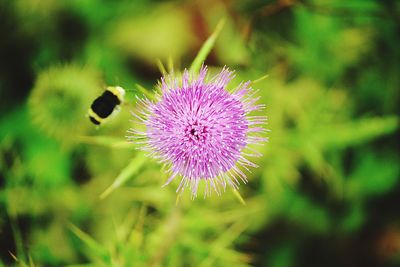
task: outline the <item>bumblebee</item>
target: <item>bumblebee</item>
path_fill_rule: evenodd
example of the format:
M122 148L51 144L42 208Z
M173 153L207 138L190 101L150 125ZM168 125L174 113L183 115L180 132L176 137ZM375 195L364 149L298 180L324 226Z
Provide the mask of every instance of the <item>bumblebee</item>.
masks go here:
M124 101L125 91L122 87L116 86L117 87L108 86L102 95L96 98L91 105L88 113L90 121L96 125L100 125L102 123L108 118L119 111L119 105Z

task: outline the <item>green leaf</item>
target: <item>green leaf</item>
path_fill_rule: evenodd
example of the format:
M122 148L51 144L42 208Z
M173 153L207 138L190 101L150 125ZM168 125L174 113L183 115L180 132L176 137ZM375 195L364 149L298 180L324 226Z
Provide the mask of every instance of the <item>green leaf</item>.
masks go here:
M398 162L398 158L392 155L386 155L383 157L378 155L368 154L364 154L361 159L357 160L358 166L352 174L346 185L346 192L349 197L353 199L362 199L370 196L383 194L393 188L399 179L400 168Z
M136 83L135 85L139 92L146 96L148 98L152 100L156 99L155 98L155 97L154 93L151 92L141 85ZM164 76L164 73L163 74Z
M334 148L340 148L345 147L351 145L356 145L364 143L373 139L379 136L392 133L397 129L399 125L399 119L395 116L387 116L389 117L377 118L373 118L363 119L358 121L345 124L327 127L322 131L316 134L316 142L324 146Z
M246 203L242 196L240 194L238 190L234 188L232 188L233 193L238 200L242 205L246 205Z
M235 223L224 232L219 235L218 239L216 239L213 243L209 245L210 251L208 257L203 260L199 266L203 267L214 266L214 262L217 258L221 256L221 252L227 247L231 245L245 230L248 226L247 224L240 221L239 221Z
M137 156L133 158L129 164L124 168L114 181L100 196L101 199L103 199L109 195L111 193L117 188L119 187L131 178L138 172L145 162L146 161L146 157L142 154L137 154Z
M221 19L218 23L214 31L211 35L205 42L198 53L193 62L190 68L191 73L196 73L200 71L201 66L210 52L214 46L217 38L221 31L224 25L225 21L224 19Z
M68 226L71 231L89 248L91 252L100 257L105 261L107 262L111 262L111 258L107 250L90 236L71 223Z
M107 147L116 148L127 148L132 147L132 145L124 139L122 138L107 136L80 136L79 138L78 136L78 141L82 143L94 145L99 145Z

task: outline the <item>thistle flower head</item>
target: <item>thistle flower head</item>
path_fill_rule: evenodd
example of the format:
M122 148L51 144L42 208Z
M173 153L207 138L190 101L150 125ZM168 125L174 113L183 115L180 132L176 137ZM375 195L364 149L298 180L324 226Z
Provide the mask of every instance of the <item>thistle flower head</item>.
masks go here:
M64 143L73 142L77 135L83 134L88 130L90 125L85 115L87 112L87 107L97 94L101 84L101 79L97 72L85 67L81 67L73 65L65 65L63 66L54 66L42 71L38 76L29 98L29 107L33 122L37 126L46 134Z
M259 97L254 97L255 92L250 88L250 82L243 83L231 92L226 89L227 85L234 76L232 72L225 68L214 78L207 80L207 67L202 67L197 77L185 70L181 80L171 75L161 79L161 92L156 103L144 98L138 101L138 112L133 115L146 127L143 131L133 128L128 131L130 140L141 145L141 149L148 151L150 155L169 167L171 175L166 184L170 183L176 176L181 176L182 180L177 190L182 192L186 187L190 187L193 197L197 196L198 184L205 180L206 186L205 194L209 194L212 188L219 194L221 187L225 189L227 184L237 189L240 180L246 183L247 179L241 168L256 167L253 163L246 159L243 151L249 144L264 142L265 138L257 136L257 132L263 132L262 124L267 120L262 116L249 116L252 111L263 109L263 105L255 104ZM260 156L260 154L254 151L253 156Z

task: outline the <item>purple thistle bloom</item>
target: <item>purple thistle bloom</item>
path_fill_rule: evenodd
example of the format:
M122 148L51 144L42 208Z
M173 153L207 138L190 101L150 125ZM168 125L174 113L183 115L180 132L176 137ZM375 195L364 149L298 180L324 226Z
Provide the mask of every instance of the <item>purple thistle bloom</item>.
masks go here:
M198 186L200 181L206 181L205 195L209 194L212 187L219 195L221 186L225 190L227 184L237 189L239 184L238 178L246 184L247 178L240 166L249 171L248 167L257 167L257 165L248 160L244 156L261 156L260 153L248 147L248 144L257 144L263 142L267 139L256 134L266 131L262 126L267 121L265 116L249 116L250 112L263 109L265 105L255 104L259 97L255 97L256 92L251 89L250 82L243 83L231 92L226 89L227 85L234 76L232 72L225 68L215 77L206 82L207 68L203 66L196 78L185 69L181 81L171 75L161 79L161 96L157 96L158 101L154 103L147 99L138 99L138 105L139 113L133 114L146 129L142 131L135 129L130 129L128 138L135 143L141 145L141 149L150 152L151 156L166 164L171 174L165 185L169 184L178 174L183 178L176 192L182 192L186 187L190 187L193 198L197 195ZM243 151L246 147L247 153Z

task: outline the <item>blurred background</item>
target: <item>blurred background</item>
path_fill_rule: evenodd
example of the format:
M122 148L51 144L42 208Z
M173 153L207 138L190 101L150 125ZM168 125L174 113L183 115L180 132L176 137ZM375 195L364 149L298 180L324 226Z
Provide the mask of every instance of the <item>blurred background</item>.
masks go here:
M400 1L392 0L207 0L203 1L97 0L0 0L0 266L269 266L273 267L308 266L399 266L400 262L399 92L400 86ZM190 66L198 51L222 17L225 24L206 62L214 71L225 65L236 71L235 83L245 80L255 80L267 74L268 78L254 84L262 98L269 120L269 143L257 148L265 156L254 160L260 167L248 173L249 183L239 188L246 205L242 205L229 189L222 196L200 197L192 201L186 193L177 205L175 191L179 180L164 188L160 188L168 177L163 168L153 160L146 158L125 141L126 130L132 126L130 112L134 107L134 97L151 92L161 75L156 61L172 62L176 72ZM98 129L86 117L88 107L107 85L120 85L128 90L128 105L123 105L119 115ZM111 190L99 197L113 183Z

